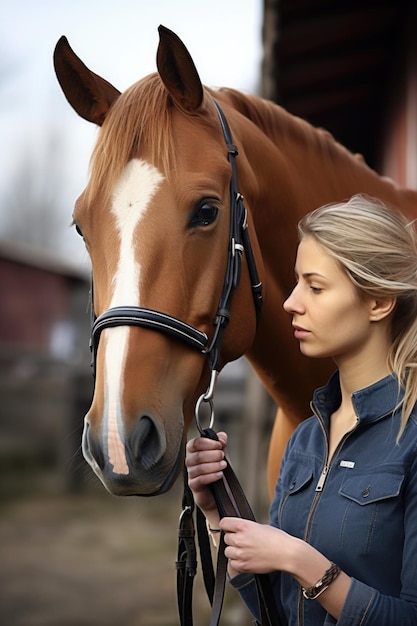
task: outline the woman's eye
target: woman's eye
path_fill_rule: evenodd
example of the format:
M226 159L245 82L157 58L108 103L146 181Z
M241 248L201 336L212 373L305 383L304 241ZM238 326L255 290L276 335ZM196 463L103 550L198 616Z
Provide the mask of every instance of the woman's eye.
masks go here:
M217 207L207 203L205 203L199 206L192 217L190 224L192 227L207 226L214 222L217 217L218 211Z

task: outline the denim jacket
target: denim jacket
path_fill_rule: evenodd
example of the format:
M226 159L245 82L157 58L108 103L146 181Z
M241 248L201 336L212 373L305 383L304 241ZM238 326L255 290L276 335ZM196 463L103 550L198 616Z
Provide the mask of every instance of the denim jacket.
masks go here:
M353 394L352 399L358 421L356 427L344 436L328 464L327 451L330 417L341 402L338 373L336 372L325 387L316 390L311 406L314 414L297 428L287 445L270 512L270 524L310 543L351 577L350 589L338 620L327 614L317 601L304 599L297 581L288 574L277 572L271 575L283 624L292 626L417 626L417 406L414 410L398 443L397 438L400 423L399 396L397 379L391 375ZM238 589L254 616L258 614L252 576L239 573L230 583Z

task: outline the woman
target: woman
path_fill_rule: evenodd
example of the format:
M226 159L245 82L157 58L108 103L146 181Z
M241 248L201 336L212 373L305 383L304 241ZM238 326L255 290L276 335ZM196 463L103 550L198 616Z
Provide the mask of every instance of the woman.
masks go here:
M301 353L313 358L332 357L338 369L325 387L316 390L311 406L314 415L297 428L286 449L270 512L270 526L240 519L219 517L208 485L222 476L227 436L219 432L219 442L199 437L187 443L187 464L190 487L211 529L224 531L231 581L256 617L256 597L251 573L270 573L279 610L285 624L311 626L337 624L341 626L417 626L417 239L412 225L408 225L404 218L373 199L357 195L346 203L322 207L303 218L299 225L299 244L295 267L296 285L283 307L291 316L295 339L299 341Z

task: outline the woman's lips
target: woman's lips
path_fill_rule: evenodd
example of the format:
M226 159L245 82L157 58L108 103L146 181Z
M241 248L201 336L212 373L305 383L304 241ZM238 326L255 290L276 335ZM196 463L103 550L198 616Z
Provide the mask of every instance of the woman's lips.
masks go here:
M301 327L297 326L294 325L294 337L297 339L304 339L307 335L311 334L309 333L311 332Z

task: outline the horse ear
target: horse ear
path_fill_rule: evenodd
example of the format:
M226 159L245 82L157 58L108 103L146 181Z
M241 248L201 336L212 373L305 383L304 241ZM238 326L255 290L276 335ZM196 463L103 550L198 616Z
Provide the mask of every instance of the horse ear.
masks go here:
M108 82L93 72L79 59L70 46L66 37L62 36L57 43L54 52L54 65L57 78L64 93L69 103L80 116L89 121L101 126L110 107L121 93Z
M157 54L157 65L159 74L165 86L175 101L181 108L190 113L194 112L201 106L203 99L203 88L197 71L193 61L186 47L176 34L160 24L158 29L160 38Z

